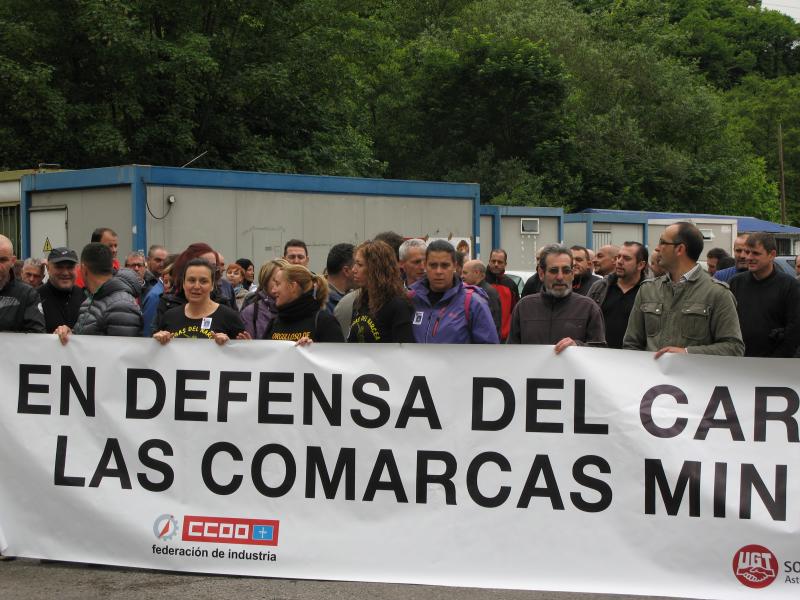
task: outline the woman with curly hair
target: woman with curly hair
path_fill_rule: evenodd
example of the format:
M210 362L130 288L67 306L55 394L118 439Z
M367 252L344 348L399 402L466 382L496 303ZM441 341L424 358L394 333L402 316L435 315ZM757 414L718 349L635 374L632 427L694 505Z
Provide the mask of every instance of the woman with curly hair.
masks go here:
M401 280L396 255L390 246L384 242L372 240L363 243L356 248L354 255L353 278L360 291L355 303L348 342L365 343L411 343L415 342L412 330L412 306L408 299Z

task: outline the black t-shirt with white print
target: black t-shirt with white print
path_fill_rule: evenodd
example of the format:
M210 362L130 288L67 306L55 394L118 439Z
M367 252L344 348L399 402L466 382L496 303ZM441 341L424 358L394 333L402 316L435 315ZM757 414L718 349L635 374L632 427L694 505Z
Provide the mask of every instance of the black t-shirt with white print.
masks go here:
M156 330L161 331L166 330L173 334L173 338L205 338L212 339L214 333L224 333L232 340L245 329L239 314L228 306L220 305L213 313L207 317L196 319L189 318L185 315L184 306L175 307L165 312Z

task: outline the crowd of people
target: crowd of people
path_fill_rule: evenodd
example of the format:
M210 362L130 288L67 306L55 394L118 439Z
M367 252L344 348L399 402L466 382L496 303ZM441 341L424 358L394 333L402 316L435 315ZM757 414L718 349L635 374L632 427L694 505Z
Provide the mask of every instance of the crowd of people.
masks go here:
M99 227L81 252L62 247L51 250L46 260L17 261L11 241L0 235L0 331L55 333L65 345L73 335L145 336L166 344L174 338L207 338L223 345L230 340L287 340L302 345L326 342L354 343L537 344L552 345L556 354L573 345L652 351L657 358L668 352L763 357L800 357L800 281L775 266L776 240L767 232L737 237L733 258L717 247L706 254L708 272L698 262L704 247L703 234L689 221L667 226L652 253L637 241L592 250L579 246L547 245L537 255L537 270L521 290L505 273L508 256L503 249L492 249L487 265L441 240L406 239L393 232L383 232L357 246L343 242L330 248L323 275L310 271L308 247L302 240L288 240L282 256L267 261L258 269L248 257L227 264L222 254L204 242L193 243L175 255L160 244L126 256L122 265L117 258L118 236L111 228Z

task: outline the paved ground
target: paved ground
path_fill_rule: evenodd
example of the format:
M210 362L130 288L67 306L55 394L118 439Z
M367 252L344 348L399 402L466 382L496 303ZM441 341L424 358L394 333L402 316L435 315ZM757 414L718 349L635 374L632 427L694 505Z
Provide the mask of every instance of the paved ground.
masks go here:
M87 566L82 564L56 563L43 564L36 560L19 559L14 561L0 562L0 597L4 600L142 600L168 598L172 600L217 600L228 598L239 600L332 600L340 599L407 600L642 600L640 596L604 595L544 592L528 592L412 585L382 584L189 575L154 571ZM669 600L664 598L647 597L656 600Z

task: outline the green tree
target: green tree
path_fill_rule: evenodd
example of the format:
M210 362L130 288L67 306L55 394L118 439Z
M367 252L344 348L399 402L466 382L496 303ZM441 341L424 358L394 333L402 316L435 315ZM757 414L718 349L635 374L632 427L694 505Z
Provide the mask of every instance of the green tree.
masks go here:
M789 17L775 11L761 10L760 2L747 0L573 0L573 5L595 16L598 31L608 38L653 45L666 54L684 59L696 64L716 86L729 88L749 73L758 73L765 77L772 78L800 72L800 26Z
M657 47L597 36L592 18L576 11L568 2L528 0L488 0L472 7L464 16L464 25L504 37L513 36L533 40L546 40L547 46L563 65L568 93L564 104L558 168L548 164L549 173L561 173L562 190L570 190L570 197L562 197L561 204L578 208L588 207L721 212L742 212L758 197L767 207L774 198L775 188L764 175L763 164L728 122L723 97L691 66L678 59L664 56ZM542 165L532 164L529 171L539 173Z
M0 117L0 130L17 142L0 149L0 164L24 167L41 158L71 167L98 166L131 162L180 165L201 152L209 152L197 166L356 175L379 174L383 166L374 159L365 99L367 91L359 80L364 65L362 49L372 44L368 35L370 20L358 12L361 2L314 0L295 2L239 0L200 3L184 0L164 4L150 0L64 0L60 2L6 0L0 7L0 27L31 43L3 46L0 57L18 77L33 77L40 83L36 110L47 110L60 100L64 111L54 113L49 139L28 139L31 126L18 121L12 97L4 106L5 117Z
M532 165L545 165L557 158L561 145L559 139L562 129L562 106L566 93L564 77L559 64L551 56L545 44L516 37L504 37L456 30L447 34L425 36L405 49L399 62L399 77L404 81L399 98L395 89L378 100L378 124L376 142L379 157L387 161L391 176L416 178L477 180L481 176L490 177L489 181L481 179L486 191L494 189L501 172L515 171L519 174L505 180L525 180L524 186L529 187L533 177L546 187L549 179L529 170ZM528 173L518 173L522 164L527 165Z
M784 159L785 185L789 222L800 226L800 114L797 109L800 104L800 75L769 80L752 74L743 80L741 84L728 93L735 126L764 160L771 180L779 181L778 148L778 124L781 124Z

